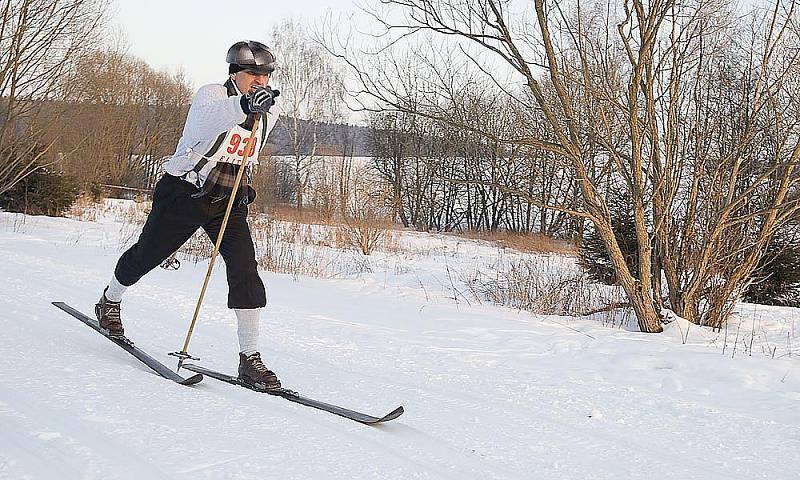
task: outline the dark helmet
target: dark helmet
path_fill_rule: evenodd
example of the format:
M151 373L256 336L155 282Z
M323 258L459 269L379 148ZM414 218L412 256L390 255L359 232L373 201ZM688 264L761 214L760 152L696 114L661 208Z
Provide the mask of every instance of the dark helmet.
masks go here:
M240 41L231 46L227 53L226 59L227 63L231 64L232 70L244 70L260 74L271 74L275 68L275 58L273 54L267 46L257 41Z

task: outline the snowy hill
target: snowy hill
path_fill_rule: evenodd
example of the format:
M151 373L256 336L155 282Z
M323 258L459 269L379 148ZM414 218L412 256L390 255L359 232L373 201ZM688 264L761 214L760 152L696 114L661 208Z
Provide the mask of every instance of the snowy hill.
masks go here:
M605 326L600 321L540 316L462 298L450 271L466 271L498 250L481 242L410 233L402 236L427 254L376 253L363 270L322 279L262 272L269 296L262 326L262 354L287 386L317 399L380 415L402 404L407 413L389 424L370 428L339 417L208 379L190 388L161 379L113 344L49 304L62 300L89 314L133 230L110 217L95 222L0 213L0 360L0 479L540 479L662 479L799 478L800 462L800 372L794 339L797 310L743 305L750 348L739 346L732 330L725 337L674 321L661 336ZM127 333L139 346L171 366L176 362L166 352L180 350L207 264L187 262L177 271L155 270L127 293L122 309ZM235 318L225 307L227 287L222 264L215 271L189 351L202 357L202 364L234 373L237 363Z

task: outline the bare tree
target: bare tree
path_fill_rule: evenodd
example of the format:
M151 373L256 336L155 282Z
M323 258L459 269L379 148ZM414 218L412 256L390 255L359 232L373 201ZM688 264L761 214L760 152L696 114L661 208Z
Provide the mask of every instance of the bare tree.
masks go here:
M289 140L288 148L293 161L293 168L295 176L296 200L296 207L302 210L304 194L313 165L320 159L319 147L329 140L320 127L322 123L340 121L344 106L341 73L333 63L333 59L323 48L313 41L306 27L298 19L290 18L284 20L273 29L272 41L278 54L279 66L275 73L276 79L281 88L281 97L280 102L284 115L281 119L288 132Z
M57 161L59 156L52 149L57 131L52 126L59 122L59 114L64 105L57 102L64 94L62 79L95 44L101 36L106 7L105 0L5 0L0 6L0 194L8 190L39 166Z
M174 152L176 139L180 136L191 95L190 89L183 75L155 71L142 60L125 53L123 47L107 47L93 51L79 62L74 73L64 80L71 87L67 99L72 107L63 117L62 129L65 133L59 147L64 151L74 152L64 158L64 170L78 178L84 183L108 183L149 189L154 184L162 158Z
M642 332L661 332L662 274L666 281L668 307L692 321L719 327L756 266L773 233L798 210L796 166L800 160L796 89L798 45L795 1L777 2L770 11L754 11L749 24L742 24L725 0L658 0L651 2L624 0L620 3L534 1L531 19L506 0L433 1L427 0L385 0L378 3L386 9L370 13L383 27L383 43L373 50L374 56L359 58L329 42L329 48L349 62L362 87L360 92L395 110L419 115L492 138L494 132L441 108L442 93L451 88L456 78L429 47L438 38L455 42L462 57L521 108L532 112L545 128L529 123L500 141L534 148L547 153L575 178L581 201L553 206L531 196L529 202L590 221L606 246L617 278L636 313ZM635 272L630 269L616 239L608 197L621 197L633 214L639 259ZM397 53L401 44L410 49L417 71L410 83Z
M541 204L574 203L574 177L569 170L541 149L519 143L508 143L503 140L531 126L539 128L541 121L529 118L526 112L491 85L460 86L438 93L441 114L447 115L451 122L400 112L385 112L372 114L373 135L371 139L376 170L391 187L389 202L394 206L395 216L405 225L422 229L491 230L503 229L526 233L535 232L571 239L573 226L565 212L548 210L530 202L528 198L537 198ZM430 207L431 215L417 215L424 202ZM472 125L472 130L452 125L453 120ZM423 178L416 178L415 173L423 173Z

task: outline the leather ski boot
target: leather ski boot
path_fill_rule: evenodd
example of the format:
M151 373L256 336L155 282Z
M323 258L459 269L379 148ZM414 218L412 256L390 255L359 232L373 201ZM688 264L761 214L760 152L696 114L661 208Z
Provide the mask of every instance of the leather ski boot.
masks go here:
M260 353L257 352L250 355L246 355L242 353L239 354L239 379L244 383L250 386L258 388L271 390L280 388L281 384L275 373L268 369L261 360Z
M95 306L95 313L101 328L108 332L108 335L114 337L124 337L124 329L121 321L120 310L120 302L114 302L107 299L105 294L108 288L106 287L100 300Z

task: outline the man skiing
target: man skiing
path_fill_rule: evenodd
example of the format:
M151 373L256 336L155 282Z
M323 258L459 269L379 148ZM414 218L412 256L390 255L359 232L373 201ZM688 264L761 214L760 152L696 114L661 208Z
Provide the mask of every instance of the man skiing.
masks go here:
M254 41L236 42L228 51L226 60L229 65L229 77L224 84L211 84L201 87L194 96L176 152L165 164L165 173L154 188L152 199L152 208L137 242L120 257L110 281L94 309L100 325L113 336L125 336L120 313L120 304L124 291L171 255L199 228L203 228L212 241L216 241L240 165L246 152L250 161L254 161L278 118L278 108L274 103L280 92L267 85L275 66L275 57L266 45ZM247 170L232 209L220 248L226 267L228 286L228 307L235 310L240 351L239 358L239 377L245 383L273 389L281 385L276 375L263 364L258 348L260 310L266 305L265 287L258 273L253 242L246 219L249 204L255 199ZM257 115L261 116L253 143L248 144Z

